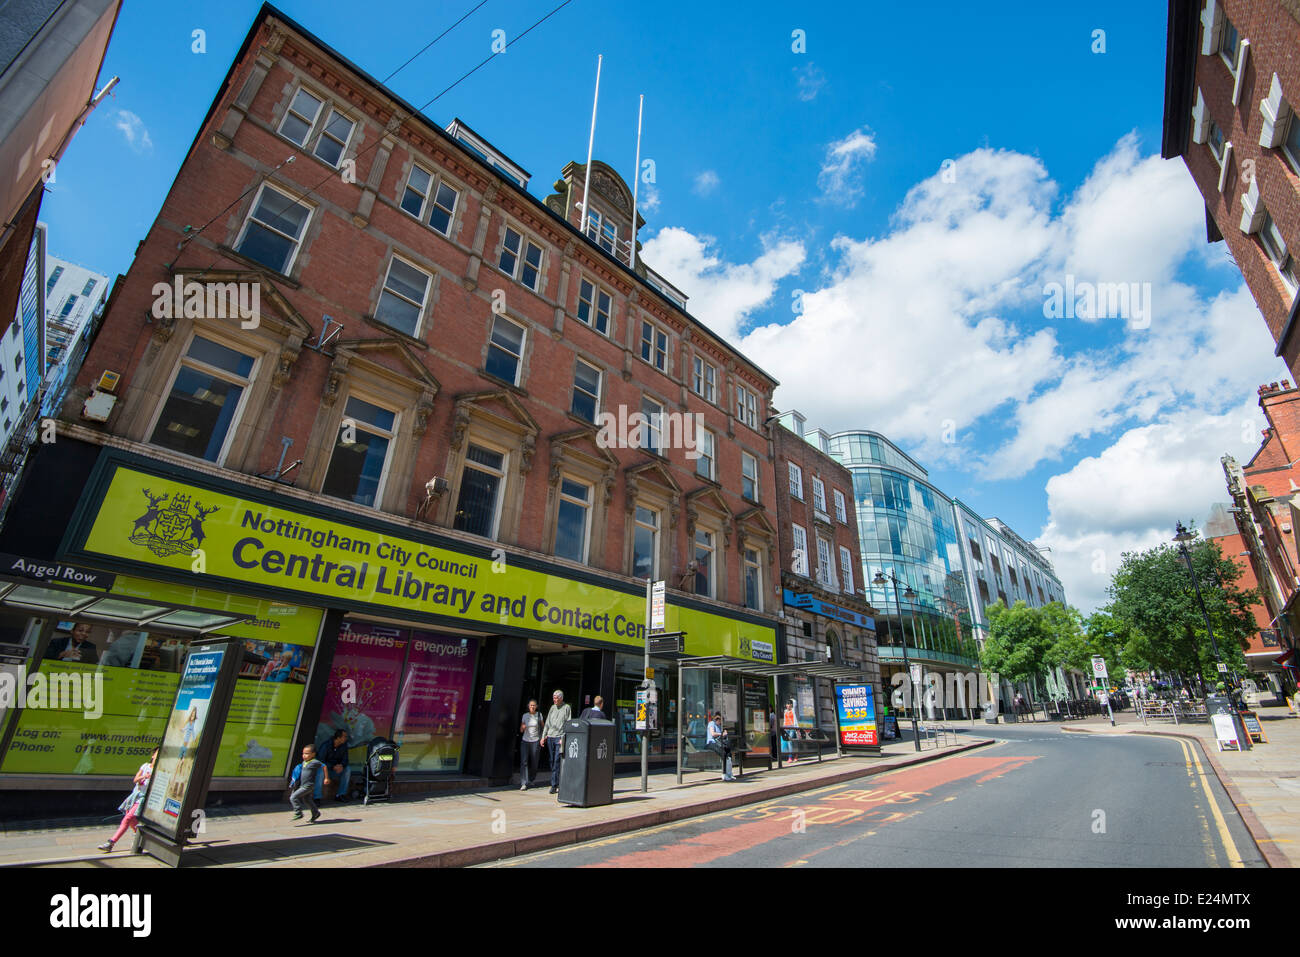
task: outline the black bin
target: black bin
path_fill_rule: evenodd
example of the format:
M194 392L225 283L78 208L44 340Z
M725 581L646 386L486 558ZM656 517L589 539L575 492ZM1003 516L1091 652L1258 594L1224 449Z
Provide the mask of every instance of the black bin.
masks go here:
M612 803L615 742L615 723L609 720L599 719L575 719L567 722L564 727L563 751L558 798L559 803L582 807L607 805Z

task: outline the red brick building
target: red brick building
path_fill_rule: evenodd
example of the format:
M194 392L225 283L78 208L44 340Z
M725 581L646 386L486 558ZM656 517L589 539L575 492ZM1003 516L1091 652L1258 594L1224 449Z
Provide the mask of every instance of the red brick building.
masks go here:
M872 685L878 702L882 693L873 607L867 602L851 473L829 454L829 436L821 430L807 430L804 417L796 411L782 413L774 429L782 595L787 623L785 657L788 662L821 661L860 670L862 682ZM793 700L796 719L806 723L816 718L822 727L835 728L834 683L824 679L790 678L778 694L784 706Z
M1295 107L1300 104L1300 4L1293 0L1170 0L1162 157L1182 157L1205 200L1208 241L1225 240L1277 344L1276 353L1300 376L1300 337L1296 330L1299 275L1292 253L1300 242L1300 122L1295 119Z
M1228 490L1233 501L1237 538L1230 536L1221 543L1225 556L1248 560L1251 574L1243 579L1242 587L1249 587L1252 578L1260 589L1265 611L1256 613L1261 629L1246 653L1253 671L1274 675L1280 689L1291 695L1296 686L1296 640L1300 632L1300 550L1297 546L1297 530L1300 526L1300 503L1295 499L1300 490L1294 465L1300 453L1300 391L1286 381L1259 387L1259 404L1268 422L1261 448L1243 467L1231 455L1222 457Z
M248 654L302 683L302 701L277 704L282 724L247 746L250 729L227 727L232 753L218 780L229 787L279 787L283 749L344 724L356 744L377 734L407 741L403 770L508 778L520 713L531 696L545 707L560 688L576 713L599 693L618 726L618 754L640 753L630 721L642 669L645 580L667 580L670 630L684 630L688 654L745 656L778 643L774 457L765 419L775 381L688 314L684 296L641 262L632 263L632 191L611 167L593 163L585 234L581 228L585 165L570 162L545 200L528 193L529 173L458 119L443 129L273 7L262 7L114 301L63 409L56 442L35 454L0 548L115 571L140 598L247 609L248 620L225 633L248 639ZM680 716L676 670L657 660L661 727L670 732ZM293 616L304 636L267 645L257 626ZM346 700L348 675L365 675L372 701ZM674 759L675 738L655 737L651 754ZM25 640L39 658L54 625ZM425 661L433 648L457 661Z

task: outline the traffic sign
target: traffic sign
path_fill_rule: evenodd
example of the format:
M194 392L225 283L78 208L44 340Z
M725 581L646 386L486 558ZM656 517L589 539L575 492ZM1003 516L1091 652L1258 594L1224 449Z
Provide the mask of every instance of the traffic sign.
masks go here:
M1108 678L1106 663L1102 656L1094 656L1091 658L1095 678L1104 679Z
M1217 666L1219 673L1228 673L1228 666L1224 663L1220 662Z
M683 632L674 632L647 636L648 655L659 655L681 653L684 649Z
M651 597L651 616L650 627L651 631L662 631L665 627L666 612L665 608L666 582L662 581L653 582Z

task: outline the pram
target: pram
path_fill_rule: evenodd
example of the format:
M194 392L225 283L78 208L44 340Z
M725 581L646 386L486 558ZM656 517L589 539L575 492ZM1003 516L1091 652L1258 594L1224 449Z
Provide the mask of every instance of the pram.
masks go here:
M381 736L371 740L367 747L367 759L365 764L363 805L368 805L371 800L390 800L392 796L392 781L398 758L399 747L392 741Z

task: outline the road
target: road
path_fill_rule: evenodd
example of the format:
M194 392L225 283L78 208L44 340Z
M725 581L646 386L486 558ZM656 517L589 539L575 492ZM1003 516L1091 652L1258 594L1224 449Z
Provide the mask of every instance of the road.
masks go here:
M1194 746L1181 740L1142 736L1063 733L1058 725L977 726L963 735L996 738L994 745L954 757L772 801L593 842L498 862L495 867L1022 867L1262 867L1266 865L1215 775Z

